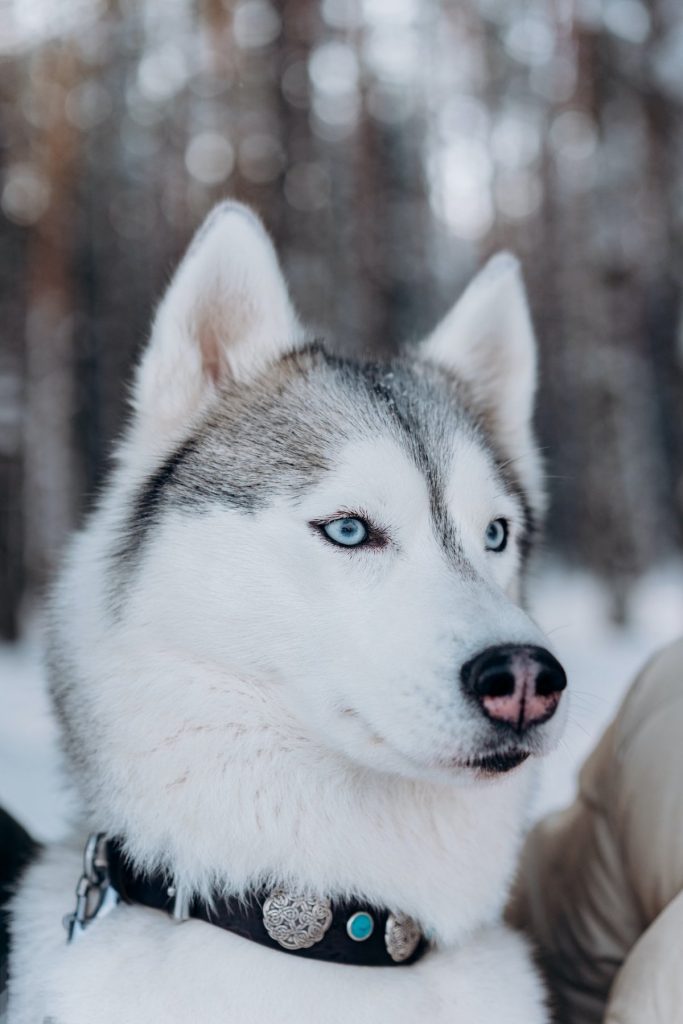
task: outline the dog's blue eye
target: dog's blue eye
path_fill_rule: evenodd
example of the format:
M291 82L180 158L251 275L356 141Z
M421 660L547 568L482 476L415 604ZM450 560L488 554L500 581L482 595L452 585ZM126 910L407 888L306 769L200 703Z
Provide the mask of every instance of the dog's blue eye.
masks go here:
M487 550L495 552L500 552L504 550L507 544L508 534L508 524L505 519L500 518L491 521L486 529L485 540Z
M363 544L368 539L368 529L366 525L361 519L353 517L344 517L328 522L322 526L323 531L327 538L334 543L344 546L353 547Z

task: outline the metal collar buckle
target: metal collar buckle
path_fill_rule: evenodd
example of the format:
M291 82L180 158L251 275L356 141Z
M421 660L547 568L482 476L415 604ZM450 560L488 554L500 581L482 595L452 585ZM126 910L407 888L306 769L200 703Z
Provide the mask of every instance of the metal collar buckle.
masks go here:
M83 856L83 872L79 879L76 889L76 906L74 912L65 916L63 922L67 935L67 942L71 942L76 936L82 934L85 928L99 913L110 889L107 855L106 833L91 833L86 843Z

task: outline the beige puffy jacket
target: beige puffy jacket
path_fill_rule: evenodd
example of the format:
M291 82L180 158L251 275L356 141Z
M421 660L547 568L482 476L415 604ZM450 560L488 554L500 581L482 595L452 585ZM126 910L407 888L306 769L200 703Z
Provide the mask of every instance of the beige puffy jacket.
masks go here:
M512 919L530 931L538 944L556 1002L558 1021L568 1024L683 1024L683 639L657 655L632 686L616 718L581 771L579 796L572 807L540 823L530 836L524 851L519 888L512 906Z

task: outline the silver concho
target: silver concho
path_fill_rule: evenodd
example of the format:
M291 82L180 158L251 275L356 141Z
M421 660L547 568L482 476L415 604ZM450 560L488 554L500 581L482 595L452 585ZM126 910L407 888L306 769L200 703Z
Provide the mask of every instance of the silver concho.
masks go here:
M330 901L324 898L320 899L278 889L273 891L263 904L263 923L268 934L282 947L289 950L295 950L309 948L321 940L332 923L332 911Z
M390 957L396 962L402 962L408 959L415 951L422 937L421 931L417 924L411 917L401 914L389 914L385 930L385 944Z

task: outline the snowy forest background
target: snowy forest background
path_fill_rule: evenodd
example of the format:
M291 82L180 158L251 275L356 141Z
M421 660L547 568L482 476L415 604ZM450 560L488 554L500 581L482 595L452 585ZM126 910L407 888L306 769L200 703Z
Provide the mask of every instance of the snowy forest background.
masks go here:
M125 383L165 282L194 229L215 200L230 194L256 206L274 236L303 317L350 352L381 355L430 328L487 255L505 246L522 258L542 352L543 379L537 424L547 460L552 501L538 611L579 675L576 705L582 732L591 737L641 656L683 628L683 305L683 8L679 0L113 0L0 0L0 635L10 641L31 626L27 611L54 567L66 535L94 499L125 411ZM0 699L7 710L4 763L29 775L46 767L28 757L40 745L41 677L33 647L13 647L0 657Z

